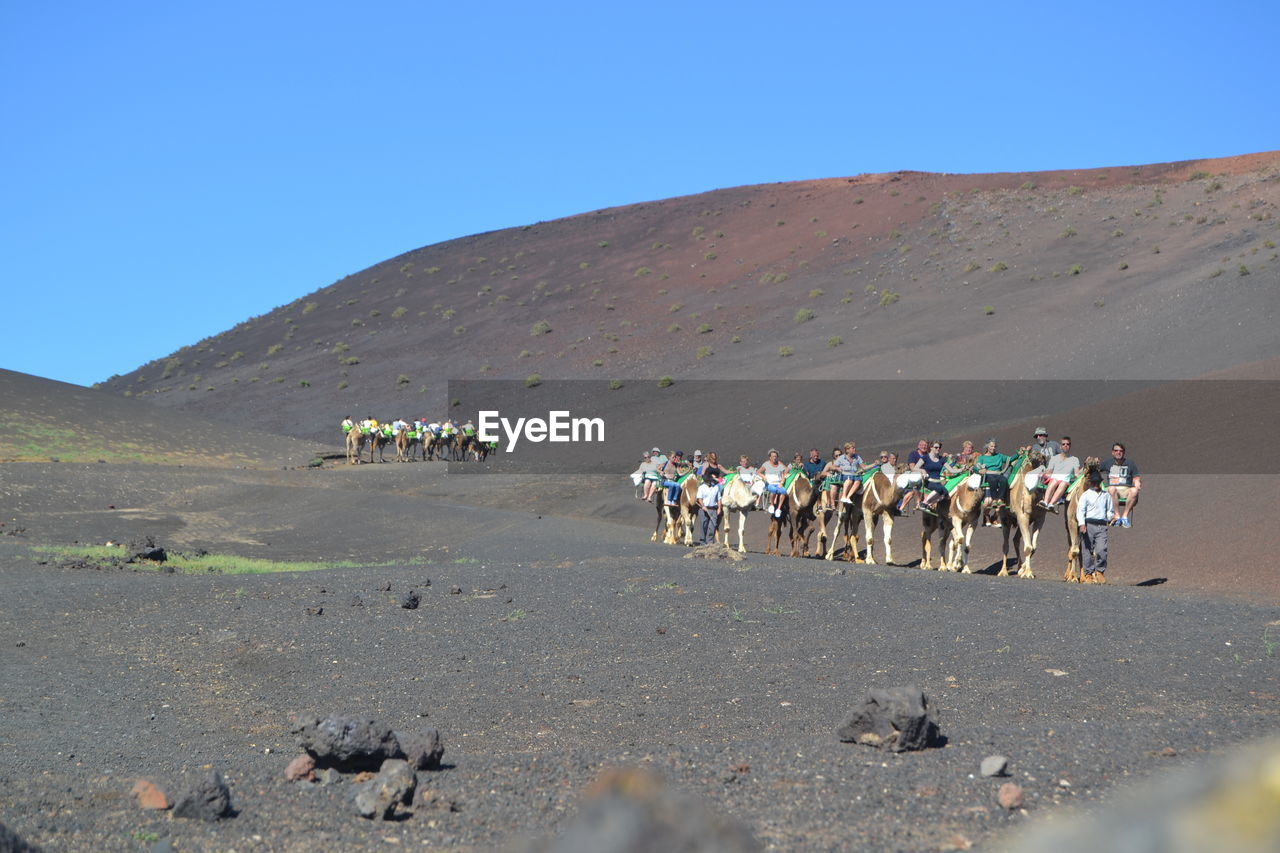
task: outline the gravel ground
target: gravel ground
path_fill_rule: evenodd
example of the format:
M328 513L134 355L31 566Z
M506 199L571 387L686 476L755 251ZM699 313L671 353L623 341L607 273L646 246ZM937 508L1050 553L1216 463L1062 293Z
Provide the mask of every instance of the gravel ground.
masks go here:
M3 469L6 535L0 540L0 823L49 850L144 850L166 840L177 850L308 850L404 846L487 849L563 827L586 784L608 766L647 766L712 809L739 818L767 847L790 850L865 849L932 850L988 841L1064 803L1097 805L1134 780L1278 729L1275 606L1123 586L1096 587L752 556L744 563L683 558L685 550L653 545L633 527L451 503L439 482L416 491L360 486L349 476L304 480L313 473L32 465ZM419 781L457 810L423 808L402 822L370 823L347 805L351 781L321 787L284 781L284 767L299 752L288 730L290 712L369 714L400 730L436 726L446 741L445 769L419 772ZM151 530L200 547L284 558L338 559L359 553L390 566L254 576L160 574L117 567L67 569L29 549L38 542L96 541ZM838 742L832 731L869 687L922 686L947 741L946 747L898 756ZM139 809L129 791L137 777L169 790L209 766L224 774L238 816L212 825ZM1026 791L1026 810L1007 812L995 802L1000 780L979 777L980 760L995 752L1010 756L1012 777ZM121 489L133 514L106 510L110 488ZM417 610L399 606L411 588L422 596Z

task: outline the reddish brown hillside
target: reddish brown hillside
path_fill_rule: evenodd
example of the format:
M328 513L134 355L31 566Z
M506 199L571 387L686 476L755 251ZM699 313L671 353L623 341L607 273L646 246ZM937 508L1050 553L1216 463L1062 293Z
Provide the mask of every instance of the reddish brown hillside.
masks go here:
M1274 324L1279 306L1280 152L1226 159L1094 170L980 175L901 173L736 188L610 209L428 246L384 262L105 384L109 390L301 437L329 437L342 414L410 415L441 411L449 379L468 377L690 377L1177 378L1280 355Z

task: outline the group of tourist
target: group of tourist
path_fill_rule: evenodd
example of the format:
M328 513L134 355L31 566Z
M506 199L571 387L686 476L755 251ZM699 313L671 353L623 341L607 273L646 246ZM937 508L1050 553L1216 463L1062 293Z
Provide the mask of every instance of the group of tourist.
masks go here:
M989 438L980 454L972 441L964 441L956 454L944 454L941 441L919 440L901 468L897 452L882 450L869 462L861 458L853 441L832 449L831 457L824 460L815 447L806 456L796 452L789 463L783 463L777 450L771 448L762 464L753 467L747 456L740 456L736 469L722 466L716 453L697 450L688 459L680 449L665 455L659 447L643 452L639 468L632 475L643 501L654 502L663 488L666 505L677 505L682 478L690 474L699 477L697 542L701 545L711 541L718 524L723 486L727 477L739 476L749 483L763 477L764 487L759 493L757 507L780 519L786 497L785 481L794 469L803 472L820 492L816 509L825 513L858 500L865 475L879 468L891 481L904 472L910 481L895 511L900 515L916 511L936 516L938 503L948 496L947 481L962 474L979 474L983 488L982 525L1000 527L1000 510L1007 506L1014 457L999 452L997 440ZM1124 443L1114 442L1110 461L1092 473L1076 512L1085 555L1099 559L1105 570L1108 526L1131 527L1131 515L1139 496L1141 481L1137 465L1127 458ZM1045 463L1026 472L1036 477L1046 490L1039 507L1056 514L1066 498L1068 488L1083 471L1079 458L1072 454L1070 436L1051 441L1046 427L1037 427L1030 450L1039 452Z

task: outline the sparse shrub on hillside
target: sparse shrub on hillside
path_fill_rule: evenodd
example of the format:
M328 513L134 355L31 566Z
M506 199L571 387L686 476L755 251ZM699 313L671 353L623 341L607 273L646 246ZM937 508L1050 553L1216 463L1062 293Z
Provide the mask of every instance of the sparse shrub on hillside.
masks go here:
M1079 264L1072 266L1068 272L1072 275L1078 275L1082 273L1083 269Z
M852 203L856 205L860 205L864 203L864 199L861 197L855 197L852 202Z
M536 373L528 376L525 381L526 387L531 388L540 385L542 381L541 375Z
M994 307L990 305L986 305L983 310L985 315L994 315L995 311Z
M404 316L408 313L407 307L403 306L398 306L391 312L391 316L396 319L402 318Z
M681 326L677 323L672 323L667 329L667 333L675 333L681 331Z
M345 305L350 306L358 303L359 299L354 298L346 300Z
M704 323L698 326L695 333L701 334L705 334L710 332L714 329L710 324Z
M1214 181L1205 187L1205 193L1212 193L1218 190L1222 189L1223 185L1220 181Z
M886 307L895 303L900 300L900 294L890 290L886 289L881 294L879 301L880 307Z
M652 274L653 270L646 266L641 266L635 270L634 275L637 277L641 277L646 276Z
M349 345L344 342L338 342L331 350L331 352L338 355L341 355L349 350Z
M255 383L260 381L261 377L254 376L249 379L249 383ZM194 386L192 386L190 390L194 390Z
M495 304L500 304L509 301L510 297L506 294L498 294L494 299Z
M819 230L815 232L815 237L820 238L824 238L828 236L828 232L824 230Z
M1078 232L1071 226L1067 226L1061 233L1061 238L1067 238L1075 236Z
M1117 267L1121 270L1126 270L1130 267L1129 266L1127 262L1123 262Z
M601 359L597 359L592 362L593 367L600 367L604 366L604 361Z
M305 388L310 387L311 384L309 380L299 380L299 387Z
M413 262L407 262L402 264L399 270L402 274L407 273L411 270L413 266Z
M336 387L338 391L344 390L348 387L349 383L345 380L341 380Z
M597 245L598 245L599 248L606 248L610 245L608 241L599 241Z
M349 366L353 366L360 363L360 358L353 356L349 356L344 358L340 358L339 360L341 364Z
M1210 173L1203 171L1196 171L1190 176L1188 180L1191 181L1201 180L1209 177Z
M243 351L235 351L228 359L229 362L235 362L243 358L245 354Z
M709 251L704 254L704 260L709 261L714 261L717 257L717 253Z
M1152 253L1155 254L1159 254L1161 251L1159 245L1155 245L1152 249Z
M353 318L351 322L351 327L359 327L364 326L364 322L359 318Z
M674 384L674 380L670 375L665 375L657 381L657 386L660 388L665 388Z
M533 353L528 350L523 350L517 355L518 359L523 359L527 358L532 357Z
M730 342L736 344L742 342L742 338L737 335L733 335Z
M692 228L692 235L694 238L698 238L702 236L705 231L705 227L700 225Z
M791 357L794 353L794 349L789 346L782 346L778 348L777 352L780 357Z
M1250 274L1250 271L1246 265L1240 264L1238 268L1238 276L1246 276Z
M777 219L775 222L775 226L784 226L785 224L785 220L781 219Z
M1001 261L994 264L991 268L991 272L998 272L1005 271L1009 269L1007 263Z
M970 273L980 269L980 265L976 263L971 261L964 266L963 273Z
M798 309L793 317L793 321L798 324L810 321L816 317L816 313L810 309L806 308Z
M1117 238L1125 236L1125 232L1121 229L1117 229L1113 231L1111 236L1114 238Z
M702 346L697 349L695 356L698 360L704 359L714 354L710 346Z
M1082 194L1083 190L1080 186L1068 186L1067 193L1070 195L1074 196Z
M824 295L825 291L821 288L814 288L809 291L808 296L811 298L818 298Z
M842 338L838 336L832 336L827 339L827 345L830 347L838 347L844 343Z
M674 303L669 306L668 313L677 313L683 309L684 307L683 303Z
M1210 279L1216 278L1223 274L1225 270L1221 268L1217 268L1208 275Z
M283 344L271 344L268 348L265 355L270 356L275 355L283 349Z
M396 385L401 387L410 384L411 380L410 377L404 374L399 374L396 380Z
M453 334L456 336L464 334L467 330L465 326L460 325L453 328Z
M530 332L531 336L541 336L551 332L552 328L548 322L544 320L541 320L532 325Z
M614 379L609 381L608 386L609 390L618 390L623 387L623 383L620 380Z
M301 314L305 316L315 311L318 306L317 302L307 302L302 309Z

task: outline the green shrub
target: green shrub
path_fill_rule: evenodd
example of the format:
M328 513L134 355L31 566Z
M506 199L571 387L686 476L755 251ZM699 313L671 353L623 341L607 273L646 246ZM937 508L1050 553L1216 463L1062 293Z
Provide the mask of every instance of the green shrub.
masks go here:
M400 386L408 385L411 382L410 377L404 374L400 374L397 378L396 383Z
M531 336L539 336L547 334L551 332L552 328L548 322L544 320L541 320L532 325L530 332Z
M970 273L980 269L980 265L974 262L970 262L966 264L963 270L964 273ZM870 286L868 286L869 290L870 293Z
M311 383L307 380L299 380L299 387L310 387Z
M702 334L711 332L714 328L709 324L703 323L698 326L695 333Z
M408 311L407 307L401 306L397 306L391 313L391 317L398 319L403 317Z
M535 373L528 376L525 381L526 387L531 388L540 385L542 381L540 374Z
M1008 266L1006 262L1000 261L995 264L991 267L991 271L995 272L999 272L1008 270Z
M639 277L647 276L652 274L653 270L646 266L641 266L634 271L634 276Z
M1061 238L1067 238L1075 236L1078 232L1071 226L1067 226L1061 233Z
M995 313L995 309L992 305L984 306L984 315L992 315Z
M677 323L672 323L667 329L667 333L675 333L681 331L681 326Z
M713 354L711 347L707 346L701 346L696 352L696 359L701 360Z
M812 288L808 294L810 298L818 298L824 295L824 290L821 288Z
M609 381L608 386L609 390L620 390L623 386L622 380L614 379Z
M267 356L271 356L280 352L283 348L283 344L273 344L268 347L266 354Z
M794 353L794 348L787 346L780 346L777 352L780 357L791 357Z
M1083 269L1079 264L1072 266L1068 272L1072 275L1078 275L1082 273Z
M742 338L738 335L734 335L731 339L730 343L742 343Z
M1245 276L1250 274L1250 271L1246 265L1240 264L1238 268L1238 276Z
M674 380L670 375L665 375L657 381L657 386L660 388L665 388L674 384Z
M830 336L827 341L827 345L830 347L836 347L842 345L843 341L841 337L837 336Z
M590 363L592 367L604 367L604 358L598 358L594 361Z
M303 306L301 313L304 315L311 313L318 307L318 304L314 302L308 302Z
M895 303L900 300L900 294L890 290L886 289L881 294L879 301L880 307L886 307Z
M599 241L597 245L601 248L606 248L610 245L608 241Z

